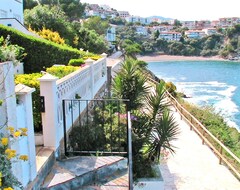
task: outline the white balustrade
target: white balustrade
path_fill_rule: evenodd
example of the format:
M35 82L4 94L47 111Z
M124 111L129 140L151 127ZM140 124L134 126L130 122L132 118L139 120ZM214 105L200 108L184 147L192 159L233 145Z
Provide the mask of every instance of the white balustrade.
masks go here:
M43 127L43 135L49 137L44 137L44 146L50 146L56 150L59 147L61 139L63 138L63 111L62 102L64 99L73 100L77 98L78 95L82 99L92 99L105 83L106 81L106 56L94 62L94 61L90 59L86 60L86 66L58 80L53 78L53 76L46 75L39 79L40 81L40 92L41 96L44 96L45 102L45 111L42 115ZM76 101L68 101L65 106L66 122L67 131L79 116L79 114L87 107L85 102L80 103ZM56 121L49 121L50 117L46 115L52 115L51 119ZM56 114L56 118L54 117L54 113ZM45 129L49 132L44 132ZM56 105L53 103L56 102ZM71 117L68 115L71 114ZM52 95L55 94L56 96Z

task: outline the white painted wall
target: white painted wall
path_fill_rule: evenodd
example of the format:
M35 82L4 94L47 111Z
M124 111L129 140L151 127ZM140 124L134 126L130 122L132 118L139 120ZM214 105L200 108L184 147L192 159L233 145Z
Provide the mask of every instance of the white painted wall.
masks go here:
M83 99L93 99L96 94L107 81L106 56L96 61L90 60L86 61L87 66L70 74L59 80L48 73L38 80L40 80L40 95L44 97L45 103L45 112L42 113L43 130L44 146L46 147L50 147L56 150L59 148L61 139L63 138L63 116L62 99L75 99L75 95L78 94ZM78 106L69 102L65 108L65 113L68 114L73 113L73 122L77 119L79 115L79 111ZM66 121L67 127L67 131L72 125L72 118L68 116ZM81 113L86 107L86 103L81 103Z
M19 30L19 31L32 36L37 37L39 37L36 34L29 31L28 30L23 24L24 23L19 22L17 19L13 18L0 18L0 24L10 27L11 27L15 29Z
M136 183L134 184L134 188L132 189L137 190L164 190L164 181L161 175L160 169L159 165L154 165L153 167L156 173L157 177L155 178L144 178L138 179Z
M31 93L35 90L24 85L17 85L15 88L14 77L14 67L12 62L5 62L0 64L0 99L4 100L3 104L0 108L1 113L0 116L0 125L6 124L1 130L0 132L6 133L6 127L10 126L14 127L16 130L20 128L28 128L28 137L22 137L15 141L14 144L11 140L10 148L15 149L18 155L28 155L29 160L25 162L20 161L11 163L14 165L12 166L13 173L24 186L30 181L32 181L36 176L36 165L34 135L33 125L32 104ZM16 103L16 96L15 92L17 92L20 104L18 106Z
M23 10L23 0L1 0L0 9L0 18L15 18L20 22L23 24L24 23Z

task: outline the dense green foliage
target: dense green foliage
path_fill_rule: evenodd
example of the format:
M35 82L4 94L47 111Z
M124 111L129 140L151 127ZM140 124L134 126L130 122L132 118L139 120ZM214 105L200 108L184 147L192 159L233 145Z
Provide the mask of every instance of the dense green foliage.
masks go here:
M105 39L106 30L109 26L109 23L100 19L99 17L94 17L84 21L83 27L79 20L83 14L83 11L86 6L79 1L73 0L64 0L56 1L44 0L46 1L41 1L41 5L38 5L31 9L26 9L24 12L25 21L25 25L29 26L37 32L41 31L44 28L59 33L64 40L66 44L78 49L82 49L87 50L94 53L103 53L108 51L108 45Z
M132 135L133 157L133 170L135 178L144 177L152 175L151 166L152 162L159 162L161 155L161 151L164 149L174 152L174 148L170 142L175 139L178 133L178 128L173 118L169 115L168 108L168 103L166 97L165 82L156 85L154 84L151 88L151 92L145 69L145 64L136 60L127 58L123 64L122 68L113 81L113 97L128 99L131 100L126 105L131 112L133 117L132 122Z
M0 25L0 35L4 37L5 38L9 35L10 35L11 43L18 44L18 45L23 47L24 48L27 55L24 59L24 72L27 73L39 72L43 70L43 72L46 68L50 67L55 64L63 64L67 65L70 59L77 58L92 56L95 55L91 53L87 53L67 46L62 46L52 42L42 39L23 34L23 33L2 25Z
M0 38L0 62L11 61L16 65L17 64L23 59L26 54L24 52L24 48L17 45L14 45L10 43L10 36L7 36L5 40L2 35Z
M81 124L77 123L73 128L70 134L71 138L69 139L69 143L73 151L97 151L102 152L100 151L109 152L113 151L120 152L126 152L127 150L126 141L127 143L127 118L125 106L121 102L107 101L99 101L97 104L95 100L92 107L88 109L88 112L81 115L82 120ZM91 120L86 117L92 118Z
M15 84L23 84L33 88L35 88L35 90L32 94L33 113L34 129L35 133L36 132L42 131L42 126L40 108L40 83L38 79L39 78L40 78L44 75L40 73L33 73L31 74L26 74L16 75L15 78Z
M107 30L108 29L110 25L109 25L108 21L102 20L100 17L96 16L95 17L91 17L84 21L83 25L84 27L85 28L89 30L93 30L100 35L105 35Z
M232 27L227 28L226 31L222 30L218 30L218 33L216 34L209 35L199 39L191 39L184 35L184 32L188 30L187 28L182 28L177 20L173 29L174 31L183 33L179 41L169 41L159 37L160 32L158 30L154 32L148 30L148 34L149 35L145 36L138 34L136 30L137 24L132 24L128 26L120 27L117 30L117 42L122 49L125 41L130 40L135 43L137 43L140 47L140 54L145 54L157 52L163 52L166 54L172 55L195 56L212 56L219 55L223 57L236 56L240 53L240 25L236 25Z
M84 49L86 51L92 52L100 54L106 52L107 52L108 46L107 48L107 44L104 38L105 37L100 36L93 30L89 30L85 28L82 28L77 32L79 39L77 47Z
M184 102L183 104L185 108L201 122L210 132L220 140L223 144L231 149L233 153L239 157L240 157L240 148L239 150L240 144L240 134L237 130L237 129L229 127L228 125L220 114L216 113L212 107L201 107L201 108L191 104Z
M68 65L73 66L80 66L84 64L84 59L71 59L68 64Z
M28 10L28 9L24 11L24 21L25 25L32 28L33 30L38 31L43 29L44 27L53 31L57 31L60 35L60 36L64 38L67 44L71 45L75 45L73 43L75 35L74 32L75 32L70 22L68 22L68 18L65 16L65 12L64 12L56 6L43 5L39 5L33 8L34 9Z
M128 110L132 110L137 109L143 105L143 102L141 101L148 92L149 89L145 84L147 80L142 74L139 69L141 69L139 68L137 60L131 59L127 59L122 66L122 69L114 79L113 84L113 96L120 99L129 99L128 108Z
M53 66L51 67L46 69L46 72L59 78L62 78L67 75L77 70L78 69L79 69L78 67L70 66Z

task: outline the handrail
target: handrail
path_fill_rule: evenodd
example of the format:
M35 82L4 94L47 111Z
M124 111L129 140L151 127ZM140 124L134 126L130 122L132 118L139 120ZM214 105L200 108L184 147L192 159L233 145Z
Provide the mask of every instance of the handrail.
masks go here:
M203 144L206 143L219 157L219 162L221 165L222 161L236 174L236 175L239 180L240 178L240 174L237 170L227 159L223 154L223 150L225 150L238 164L240 164L240 159L230 150L220 141L204 126L190 113L173 97L170 93L166 90L167 95L169 98L171 102L177 110L181 116L181 118L183 117L188 123L189 124L191 129L194 128L195 132L202 138ZM208 134L220 147L220 152L204 135ZM148 78L150 81L156 84L158 82L150 78ZM196 126L197 124L203 131L201 132ZM189 119L190 117L190 121ZM195 121L195 125L194 123Z

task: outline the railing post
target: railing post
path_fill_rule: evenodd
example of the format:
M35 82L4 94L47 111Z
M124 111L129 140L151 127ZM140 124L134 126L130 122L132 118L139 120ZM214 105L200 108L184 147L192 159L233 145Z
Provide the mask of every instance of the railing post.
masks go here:
M222 164L222 158L221 158L223 150L222 146L220 146L220 154L221 156L219 158L219 164Z
M180 107L180 113L181 121L183 119L182 116L182 107Z
M44 112L41 113L42 117L43 130L44 146L53 148L55 151L59 147L59 143L58 128L57 107L58 103L57 102L57 87L56 82L58 78L47 73L45 75L38 79L40 82L40 95L44 97L45 108Z
M190 123L191 121L190 129L192 132L192 126L194 125L191 114L190 117Z
M94 60L93 60L89 58L86 60L85 61L86 65L89 65L90 71L90 79L91 83L90 81L91 89L91 99L94 98L94 84L95 86L94 81L94 73L93 66Z
M133 190L133 175L132 171L133 173L132 162L132 138L131 133L132 135L131 130L131 120L130 111L127 112L128 118L128 134L127 132L128 136L128 157L129 173L129 190Z
M202 135L203 135L202 139L202 143L204 146L205 140L204 141L205 136L205 131L206 130L202 129L203 130Z

